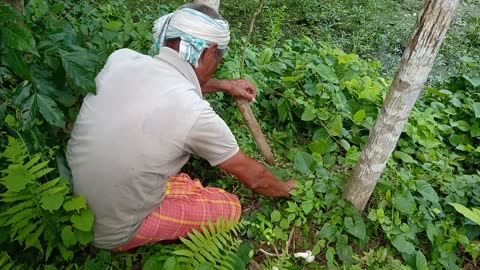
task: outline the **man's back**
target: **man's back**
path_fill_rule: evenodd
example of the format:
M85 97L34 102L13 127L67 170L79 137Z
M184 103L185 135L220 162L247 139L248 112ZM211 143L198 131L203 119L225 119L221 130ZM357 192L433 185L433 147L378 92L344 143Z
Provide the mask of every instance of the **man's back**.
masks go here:
M67 153L68 160L73 172L75 194L86 196L88 205L96 214L95 229L95 243L98 247L111 248L124 243L133 236L144 218L157 207L164 197L165 189L169 176L177 173L188 160L191 149L185 145L192 129L201 115L211 111L209 104L203 100L195 75L189 66L172 66L171 62L143 55L127 49L122 49L112 54L104 68L97 77L97 95L87 95L84 101L69 142Z

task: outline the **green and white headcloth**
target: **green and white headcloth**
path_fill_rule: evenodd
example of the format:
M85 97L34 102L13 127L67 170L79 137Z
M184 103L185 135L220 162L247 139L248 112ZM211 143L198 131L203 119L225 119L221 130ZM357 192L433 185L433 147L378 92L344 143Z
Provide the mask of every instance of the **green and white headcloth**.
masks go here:
M156 53L158 54L160 47L164 46L167 39L180 38L181 40L179 48L179 57L187 61L198 68L198 60L204 49L214 42L218 43L218 49L227 49L230 38L229 24L226 21L214 19L199 11L188 8L183 8L171 13L163 16L156 20L152 30L155 41L153 47Z

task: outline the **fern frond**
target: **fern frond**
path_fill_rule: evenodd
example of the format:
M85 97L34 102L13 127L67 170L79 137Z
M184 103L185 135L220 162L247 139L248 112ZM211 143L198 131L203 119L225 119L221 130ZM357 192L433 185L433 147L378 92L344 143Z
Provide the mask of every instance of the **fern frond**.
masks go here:
M242 241L236 237L244 226L244 222L237 223L233 220L221 219L220 217L214 224L210 222L205 226L201 226L200 230L194 230L187 234L189 238L179 238L185 246L185 249L181 249L171 252L174 254L179 256L179 262L183 262L191 269L207 263L211 263L215 269L223 270L224 269L235 269L236 257L236 253Z
M48 166L50 160L42 161L42 155L29 156L25 145L18 140L8 137L9 144L0 156L7 159L7 168L2 170L4 174L0 181L0 190L5 190L0 195L1 211L0 216L0 227L5 227L10 236L11 241L16 241L25 248L34 247L44 254L46 262L54 249L58 250L62 258L66 260L73 258L73 253L65 248L64 241L71 245L78 243L85 245L92 240L87 236L91 235L91 227L87 226L88 222L82 223L83 219L94 219L89 215L78 215L82 211L91 211L87 208L85 199L80 197L73 197L68 194L70 190L67 181L60 177L48 180L47 174L54 170ZM83 226L81 231L73 230L74 238L65 240L60 237L62 228L66 226L74 226L72 219L73 215L77 216L77 221ZM0 264L0 269L5 268Z

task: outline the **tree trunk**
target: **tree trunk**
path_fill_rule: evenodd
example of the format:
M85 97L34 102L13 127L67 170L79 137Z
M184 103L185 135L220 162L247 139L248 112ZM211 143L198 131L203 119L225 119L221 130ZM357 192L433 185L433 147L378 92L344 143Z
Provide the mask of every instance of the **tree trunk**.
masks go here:
M359 161L354 168L348 182L344 195L346 199L353 203L356 208L363 211L379 178L385 167L386 163L395 147L404 126L410 114L416 100L424 86L446 32L453 17L459 0L426 0L423 8L418 17L416 27L404 53L394 79L375 124L370 133L368 141L364 148Z
M21 14L23 15L24 13L24 0L5 0L6 3L9 4Z
M195 0L194 3L203 4L208 6L214 9L218 12L219 10L220 4L220 0Z

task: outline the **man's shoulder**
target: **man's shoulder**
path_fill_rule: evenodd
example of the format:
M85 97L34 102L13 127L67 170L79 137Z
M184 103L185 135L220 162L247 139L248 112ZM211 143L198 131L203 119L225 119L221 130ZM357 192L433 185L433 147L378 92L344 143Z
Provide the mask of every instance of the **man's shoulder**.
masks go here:
M113 62L129 60L133 61L138 60L147 59L151 59L151 57L147 55L143 54L131 49L126 48L122 48L115 51L109 56L107 62Z

